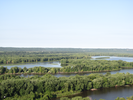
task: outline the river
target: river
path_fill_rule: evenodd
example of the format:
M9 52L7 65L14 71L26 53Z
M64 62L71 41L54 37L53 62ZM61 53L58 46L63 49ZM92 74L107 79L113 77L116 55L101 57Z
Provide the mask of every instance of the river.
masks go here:
M96 58L103 58L104 60L120 60L128 62L133 62L133 57L122 57L110 56L92 56L92 59L97 60L99 60ZM104 59L104 57L108 57L110 58L106 58ZM101 60L103 59L98 59Z
M18 66L16 67L24 68L25 67L30 68L38 66L47 67L61 67L61 63L58 61L53 61L49 62L41 62L31 63L17 64L12 64L0 65L6 67L9 69L12 67Z
M123 86L125 87L117 87L107 88L99 89L95 91L85 91L81 93L74 96L69 96L69 98L71 98L77 96L85 97L89 96L90 97L94 100L94 99L98 100L101 99L110 100L114 100L118 97L125 97L123 98L129 97L133 95L133 85L128 87ZM61 100L59 99L51 99L54 100Z
M93 56L92 59L94 60L98 60L95 58L109 57L109 58L103 60L121 60L129 62L133 62L133 57L123 57L109 56ZM59 61L55 61L57 62L49 62L39 63L35 63L37 67L38 64L38 66L51 67L61 67L61 65ZM133 74L133 69L123 69L119 71L112 71L109 73L114 74L118 72L119 73L125 73L129 72L129 73ZM72 74L55 74L53 75L57 77L61 77L65 76L66 77L78 75L74 73L70 73ZM34 64L31 63L27 64L28 67L26 68L30 67L33 67L33 65ZM22 75L24 74L20 75L20 76L25 77L29 77L34 75ZM79 74L80 75L88 75L92 73L85 73L83 74ZM18 65L21 67L21 68L25 66L27 65ZM106 72L99 72L102 74L106 74ZM40 75L38 76L42 76L44 75ZM9 66L7 67L12 67L10 66ZM99 60L101 60L100 58ZM54 65L55 64L57 65Z
M102 99L109 100L114 100L118 97L123 97L125 98L133 95L133 86L129 86L131 87L119 87L107 88L99 89L95 91L85 91L81 93L76 95L76 96L80 96L85 97L89 96L94 100L94 99L98 100L102 98ZM12 67L17 66L22 68L26 66L28 68L34 67L36 66L51 67L61 67L61 65L59 61L55 61L51 62L45 62L41 63L43 62L35 63L29 63L21 65L20 64L14 65L9 65L6 67L10 69ZM107 56L93 56L92 59L94 60L98 60L95 58L102 57L111 57L106 59L104 60L121 60L129 62L133 62L133 58L131 57L123 57ZM112 71L109 73L114 74L118 72L121 73L125 73L129 72L129 73L133 74L133 69L123 69L119 71ZM75 74L54 74L54 76L59 77L63 77L63 76L67 77L77 75ZM24 74L20 75L20 76L25 77L32 76L34 75L22 75ZM81 75L88 75L92 73L85 73L83 74L78 74ZM102 74L106 74L106 72L99 72ZM54 100L60 100L58 99L51 99ZM68 97L71 98L75 96L73 96ZM38 75L41 76L43 75Z

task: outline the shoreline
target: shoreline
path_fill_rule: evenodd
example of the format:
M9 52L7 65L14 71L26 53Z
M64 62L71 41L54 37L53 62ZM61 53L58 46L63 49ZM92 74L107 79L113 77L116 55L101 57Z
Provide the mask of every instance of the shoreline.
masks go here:
M91 73L99 73L106 72L119 71L123 69L133 69L132 67L126 67L122 68L118 70L111 70L97 71L90 71L76 72L64 72L50 73L46 72L48 73L34 73L36 72L26 73L23 72L19 73L8 73L0 74L1 75L9 74L20 75L24 74L25 75L39 75L52 74L52 75L59 74L78 74Z
M96 88L98 89L92 88L93 89L86 90L76 93L70 95L58 97L57 96L56 99L63 97L67 97L74 96L83 92L88 91L96 91L100 89L105 89L103 88ZM109 88L113 88L116 87L114 88L121 87L130 87L132 85L133 85L133 84L129 84L131 85L127 84L129 85L118 86L116 85L112 87L106 87ZM91 100L93 99L89 96L86 96L91 99L89 100ZM53 99L49 99L51 100L56 98L52 98Z
M29 73L22 73L24 72L18 73L8 73L0 74L1 75L6 75L4 74L8 75L7 74L20 75L41 75L50 74L54 75L59 74L78 74L91 73L99 73L106 72L119 71L123 69L122 67L122 69L118 70L111 70L97 71L90 71L76 72L64 72L50 73L46 72L48 73L37 73L33 72ZM125 69L133 69L133 68L123 68Z
M31 73L22 73L24 72L20 73L8 73L0 74L1 75L9 74L18 75L23 75L21 74L28 75L39 75L52 74L52 75L59 74L76 74L74 73L79 74L77 73L81 74L88 73L92 73L105 72L117 71L121 71L119 70L113 70L109 71L111 70L107 70L105 71L91 71L77 72L65 72L51 73L33 73L35 72Z
M34 63L32 64L37 63L50 62L59 61L60 63L60 60L53 60L51 61L42 61L44 62L40 61L36 62L31 62L19 63L13 63L15 64L11 63L5 64L0 64L0 66L13 65L19 65L17 64L21 65Z

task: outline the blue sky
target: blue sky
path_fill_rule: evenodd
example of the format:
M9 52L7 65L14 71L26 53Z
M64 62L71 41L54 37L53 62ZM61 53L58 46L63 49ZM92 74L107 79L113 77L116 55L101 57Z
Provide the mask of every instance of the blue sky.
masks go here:
M69 47L74 48L133 48L133 0L0 0L0 47L65 47L65 48Z

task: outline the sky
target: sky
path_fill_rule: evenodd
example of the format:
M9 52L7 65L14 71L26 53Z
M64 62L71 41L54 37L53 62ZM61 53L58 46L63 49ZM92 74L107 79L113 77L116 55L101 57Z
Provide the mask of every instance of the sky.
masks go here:
M0 47L37 47L68 48L133 48L133 0L0 0Z

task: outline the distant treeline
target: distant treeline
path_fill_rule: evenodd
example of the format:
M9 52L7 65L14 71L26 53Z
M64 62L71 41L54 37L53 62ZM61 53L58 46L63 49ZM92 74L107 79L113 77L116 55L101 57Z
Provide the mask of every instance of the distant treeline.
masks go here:
M78 93L85 90L89 90L102 88L106 88L119 86L132 85L133 83L133 74L127 73L126 74L122 73L110 74L108 71L105 75L101 74L93 74L81 76L79 75L67 77L60 77L58 78L49 74L47 74L41 77L35 76L30 77L26 78L17 76L9 75L1 75L0 78L1 82L0 83L0 99L2 100L4 97L5 95L6 99L4 100L27 100L27 98L30 100L48 100L52 98L60 97L65 96L72 95L76 93ZM115 99L118 100L126 100L124 99ZM60 99L63 100L68 100L66 99ZM85 100L87 100L86 98Z
M117 70L121 70L123 68L133 68L133 62L129 62L118 60L120 61L116 61L100 60L96 60L80 59L62 59L61 62L61 66L63 67L59 68L55 68L43 67L39 66L39 67L28 68L24 67L24 68L17 67L13 67L9 69L6 67L1 66L0 69L0 74L23 74L21 73L26 74L44 74L48 73L52 74L61 73L76 73L93 72L101 72L105 71L104 72Z
M0 64L11 64L22 63L37 62L52 61L64 59L90 59L92 55L93 56L113 56L128 57L133 57L133 54L123 53L59 53L43 52L0 52Z
M37 52L0 52L0 64L9 64L22 63L33 62L37 62L52 61L64 59L88 59L92 58L90 56L85 54L71 53L53 53Z
M28 51L34 52L32 51L41 52L49 52L62 53L60 52L65 53L70 53L79 52L77 53L82 52L101 52L106 53L104 52L108 53L106 52L117 53L133 53L133 49L114 49L116 48L112 49L100 49L86 48L22 48L8 47L0 47L0 51L9 51L7 52L16 51L14 52L19 51L24 51L28 52L26 51L30 52Z

